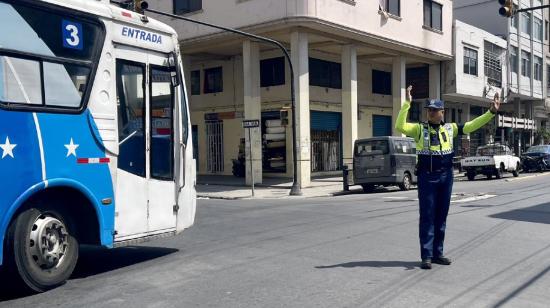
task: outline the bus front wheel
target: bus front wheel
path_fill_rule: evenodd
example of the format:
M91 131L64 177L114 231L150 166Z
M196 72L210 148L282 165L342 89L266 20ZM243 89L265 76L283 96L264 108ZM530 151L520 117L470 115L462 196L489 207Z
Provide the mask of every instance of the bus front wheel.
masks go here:
M19 215L12 223L8 231L8 261L12 270L28 288L36 292L43 292L63 284L71 275L76 265L78 257L78 242L71 230L69 217L65 217L56 210L30 208Z

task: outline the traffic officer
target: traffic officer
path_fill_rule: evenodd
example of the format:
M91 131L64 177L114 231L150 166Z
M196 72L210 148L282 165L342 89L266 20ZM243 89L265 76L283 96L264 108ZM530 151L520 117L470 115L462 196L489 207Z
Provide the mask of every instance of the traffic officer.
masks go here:
M468 134L482 127L492 119L500 107L500 100L497 92L489 110L484 114L462 125L444 122L444 102L437 99L427 100L426 105L428 123L407 123L407 118L410 107L412 86L408 86L407 91L407 99L404 103L397 118L395 129L414 139L416 143L419 210L420 214L419 223L420 253L421 251L421 269L431 269L433 263L445 265L451 265L451 260L443 255L443 244L445 235L446 221L450 203L453 181L453 138L463 134Z

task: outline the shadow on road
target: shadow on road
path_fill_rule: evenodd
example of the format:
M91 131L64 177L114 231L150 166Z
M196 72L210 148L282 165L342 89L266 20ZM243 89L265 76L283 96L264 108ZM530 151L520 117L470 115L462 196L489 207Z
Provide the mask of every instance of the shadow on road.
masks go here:
M93 246L88 246L82 245L79 252L79 259L76 267L70 279L78 279L96 275L134 265L165 256L178 251L178 249L153 247L141 247L133 246L113 249L109 249ZM3 268L0 268L0 302L24 297L34 295L34 293L26 290L18 283L14 283L9 277ZM4 279L10 279L8 282Z
M178 249L153 247L140 247L134 246L112 249L108 249L92 246L83 246L80 251L79 261L70 279L77 279L95 275L144 262L171 254L178 251Z
M550 203L545 203L534 206L495 214L489 216L489 217L503 219L519 221L530 222L537 223L550 224Z
M314 268L321 269L334 268L341 267L345 268L364 267L374 267L378 268L385 267L402 267L406 270L410 270L414 269L419 266L419 262L403 261L358 261L356 262L350 262L332 265L322 266L317 266Z

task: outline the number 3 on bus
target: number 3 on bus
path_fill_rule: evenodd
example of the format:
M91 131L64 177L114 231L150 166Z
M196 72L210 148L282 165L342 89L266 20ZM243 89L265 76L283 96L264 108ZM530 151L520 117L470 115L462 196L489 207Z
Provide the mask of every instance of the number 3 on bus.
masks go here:
M181 59L175 30L153 19L142 20L139 14L110 5L108 0L95 1L83 0L0 0L0 171L0 239L0 264L27 288L40 292L62 285L70 276L76 265L80 244L97 245L112 248L177 234L194 223L196 204L196 172L192 152L191 133Z

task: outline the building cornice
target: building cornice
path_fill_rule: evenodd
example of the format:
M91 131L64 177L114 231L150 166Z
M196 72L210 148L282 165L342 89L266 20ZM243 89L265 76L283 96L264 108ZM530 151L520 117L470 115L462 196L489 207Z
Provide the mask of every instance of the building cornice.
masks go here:
M452 54L446 54L429 49L402 42L385 37L314 17L304 16L299 16L295 17L289 17L252 25L241 27L238 30L259 34L269 35L271 33L291 32L302 27L305 32L312 31L341 41L344 43L350 43L357 44L395 54L400 52L396 48L404 48L408 52L413 53L415 56L437 61L452 60ZM221 31L215 33L187 39L179 40L182 46L189 50L206 48L217 42L235 40L236 34Z

